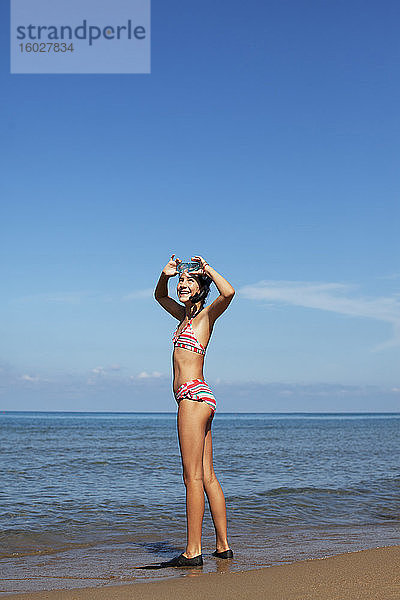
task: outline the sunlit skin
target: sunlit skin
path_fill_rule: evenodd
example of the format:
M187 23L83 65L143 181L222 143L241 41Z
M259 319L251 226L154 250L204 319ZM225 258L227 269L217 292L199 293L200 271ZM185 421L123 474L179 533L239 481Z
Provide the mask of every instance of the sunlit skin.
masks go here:
M201 536L205 502L204 497L205 491L209 503L216 534L216 551L221 552L229 549L227 536L226 508L224 494L214 472L212 454L211 409L205 402L198 402L188 399L183 399L179 402L177 420L179 441L183 470L183 477L186 489L187 535L187 543L184 556L191 558L201 555ZM201 302L192 302L191 297L201 289L197 275L205 274L212 279L217 288L219 295L213 303L204 307L192 321L193 330L200 343L206 348L209 342L215 321L228 307L235 293L233 287L200 256L195 256L190 260L199 262L202 268L196 272L185 272L180 275L177 285L177 293L180 304L168 296L168 280L177 274L177 266L181 261L173 255L162 271L155 292L155 297L162 307L180 322L179 331L187 324L188 320L194 316L202 306ZM175 348L173 355L173 387L175 391L185 382L198 378L204 379L203 370L204 356L182 348Z
M173 387L175 392L184 382L197 378L203 378L203 371L204 357L203 355L190 352L182 348L176 348L173 354ZM177 294L180 301L184 304L185 310L185 316L178 330L180 332L186 325L191 316L194 315L199 308L201 303L191 304L190 297L199 291L200 287L196 276L186 271L179 278L177 288ZM203 311L193 321L192 326L196 336L202 345L206 348L211 334L212 328L206 315L202 315Z

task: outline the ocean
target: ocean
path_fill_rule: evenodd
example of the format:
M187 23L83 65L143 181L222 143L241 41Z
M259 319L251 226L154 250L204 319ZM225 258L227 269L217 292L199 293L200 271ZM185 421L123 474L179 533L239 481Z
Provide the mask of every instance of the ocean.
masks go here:
M64 413L6 412L0 414L1 475L0 500L0 593L116 584L186 575L187 569L144 570L137 567L168 559L183 551L185 540L185 501L176 431L176 415L168 413ZM227 498L229 540L235 554L234 561L218 561L210 555L215 548L212 523L207 506L203 529L203 572L244 570L375 547L400 544L400 414L217 414L213 424L214 466Z

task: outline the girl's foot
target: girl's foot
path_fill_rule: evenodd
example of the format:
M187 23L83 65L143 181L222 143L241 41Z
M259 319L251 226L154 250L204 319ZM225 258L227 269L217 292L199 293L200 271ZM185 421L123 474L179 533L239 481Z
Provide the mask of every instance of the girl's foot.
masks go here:
M192 558L188 558L182 554L168 561L160 563L161 566L166 567L188 567L203 566L203 559L201 554Z
M233 551L230 549L220 552L217 551L213 552L213 556L214 556L221 559L229 559L233 558Z

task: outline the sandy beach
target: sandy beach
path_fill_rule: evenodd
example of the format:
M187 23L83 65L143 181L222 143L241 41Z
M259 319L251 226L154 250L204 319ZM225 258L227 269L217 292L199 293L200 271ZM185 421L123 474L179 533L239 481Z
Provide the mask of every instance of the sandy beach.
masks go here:
M67 590L42 591L33 593L11 594L4 597L16 600L152 600L160 599L173 600L217 598L223 600L229 600L236 598L246 600L400 600L400 546L364 550L322 559L304 561L282 566L275 566L246 572L202 574L192 571L189 576L159 582Z

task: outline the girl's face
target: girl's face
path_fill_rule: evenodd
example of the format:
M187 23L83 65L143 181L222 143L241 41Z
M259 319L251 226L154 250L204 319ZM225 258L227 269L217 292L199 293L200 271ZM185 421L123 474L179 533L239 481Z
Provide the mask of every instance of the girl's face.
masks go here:
M200 291L200 287L196 277L192 275L188 272L185 272L180 275L177 286L177 293L179 300L183 303L187 302L194 294Z

